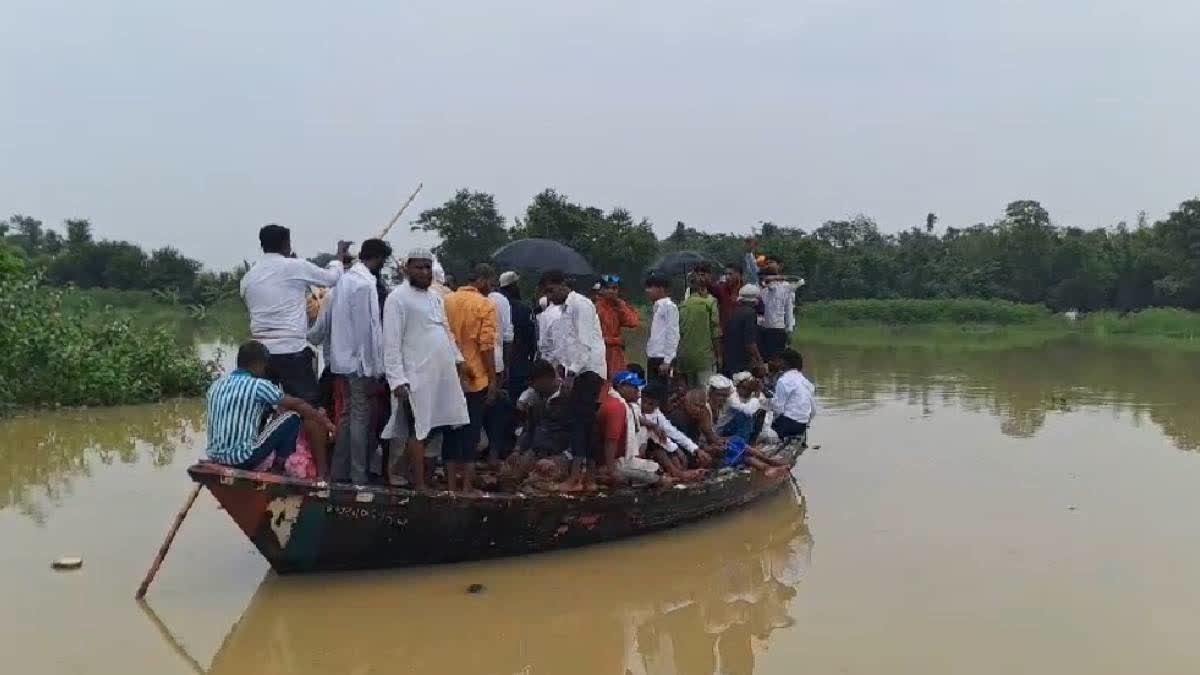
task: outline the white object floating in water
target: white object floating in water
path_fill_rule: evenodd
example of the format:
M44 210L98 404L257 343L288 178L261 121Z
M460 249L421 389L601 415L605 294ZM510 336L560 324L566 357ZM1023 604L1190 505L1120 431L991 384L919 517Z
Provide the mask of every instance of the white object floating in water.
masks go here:
M83 565L82 557L68 556L66 557L61 557L53 561L51 567L56 570L74 570L78 569Z

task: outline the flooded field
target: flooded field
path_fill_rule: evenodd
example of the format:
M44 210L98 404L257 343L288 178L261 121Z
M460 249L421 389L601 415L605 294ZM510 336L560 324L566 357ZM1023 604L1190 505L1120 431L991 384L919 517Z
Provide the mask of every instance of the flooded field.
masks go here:
M609 675L730 673L1094 674L1200 672L1200 642L1193 636L1200 586L1200 354L1109 348L1064 342L1022 349L812 347L805 350L823 407L810 441L821 446L798 461L798 489L707 523L625 542L527 558L365 574L277 578L207 493L196 503L143 608L132 594L190 486L183 469L203 453L201 405L197 400L131 408L37 413L0 422L0 654L9 673L256 674L360 673ZM63 554L84 557L81 571L53 572L48 564Z

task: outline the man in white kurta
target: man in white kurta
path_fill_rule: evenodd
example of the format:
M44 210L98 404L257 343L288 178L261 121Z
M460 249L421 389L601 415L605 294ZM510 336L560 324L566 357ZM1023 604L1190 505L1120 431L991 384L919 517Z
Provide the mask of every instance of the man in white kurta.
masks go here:
M435 430L441 433L443 444L458 442L457 429L470 421L458 367L463 358L449 329L441 296L429 290L432 279L432 254L423 248L410 251L406 264L407 281L390 293L384 304L384 360L387 379L393 394L393 413L383 437L410 441L407 445L411 479L415 488L424 488L424 443ZM407 429L407 410L411 410L411 429Z

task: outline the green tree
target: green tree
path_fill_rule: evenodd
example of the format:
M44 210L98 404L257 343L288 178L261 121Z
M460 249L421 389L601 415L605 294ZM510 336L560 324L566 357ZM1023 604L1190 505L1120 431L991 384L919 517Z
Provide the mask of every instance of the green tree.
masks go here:
M201 265L198 261L188 258L173 247L165 247L153 251L145 263L145 276L142 282L143 287L149 289L173 289L184 294L190 294L194 287Z
M460 190L449 200L441 206L423 211L413 225L411 230L435 233L441 238L441 243L434 249L446 270L459 275L463 275L471 264L488 260L496 249L509 241L509 234L505 219L498 211L494 196L481 192L475 192L465 188Z
M90 220L84 219L69 219L65 221L67 233L66 243L68 248L77 249L87 246L93 243Z

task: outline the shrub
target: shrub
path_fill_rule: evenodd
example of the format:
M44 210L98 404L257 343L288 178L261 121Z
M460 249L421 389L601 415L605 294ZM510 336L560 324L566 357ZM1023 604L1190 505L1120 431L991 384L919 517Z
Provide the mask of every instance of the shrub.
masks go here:
M86 302L72 308L64 308L62 291L43 287L35 277L21 275L0 281L0 406L59 405L108 405L156 401L169 396L193 396L201 394L212 379L214 368L200 359L192 345L180 345L169 328L132 328L129 318L117 317Z

